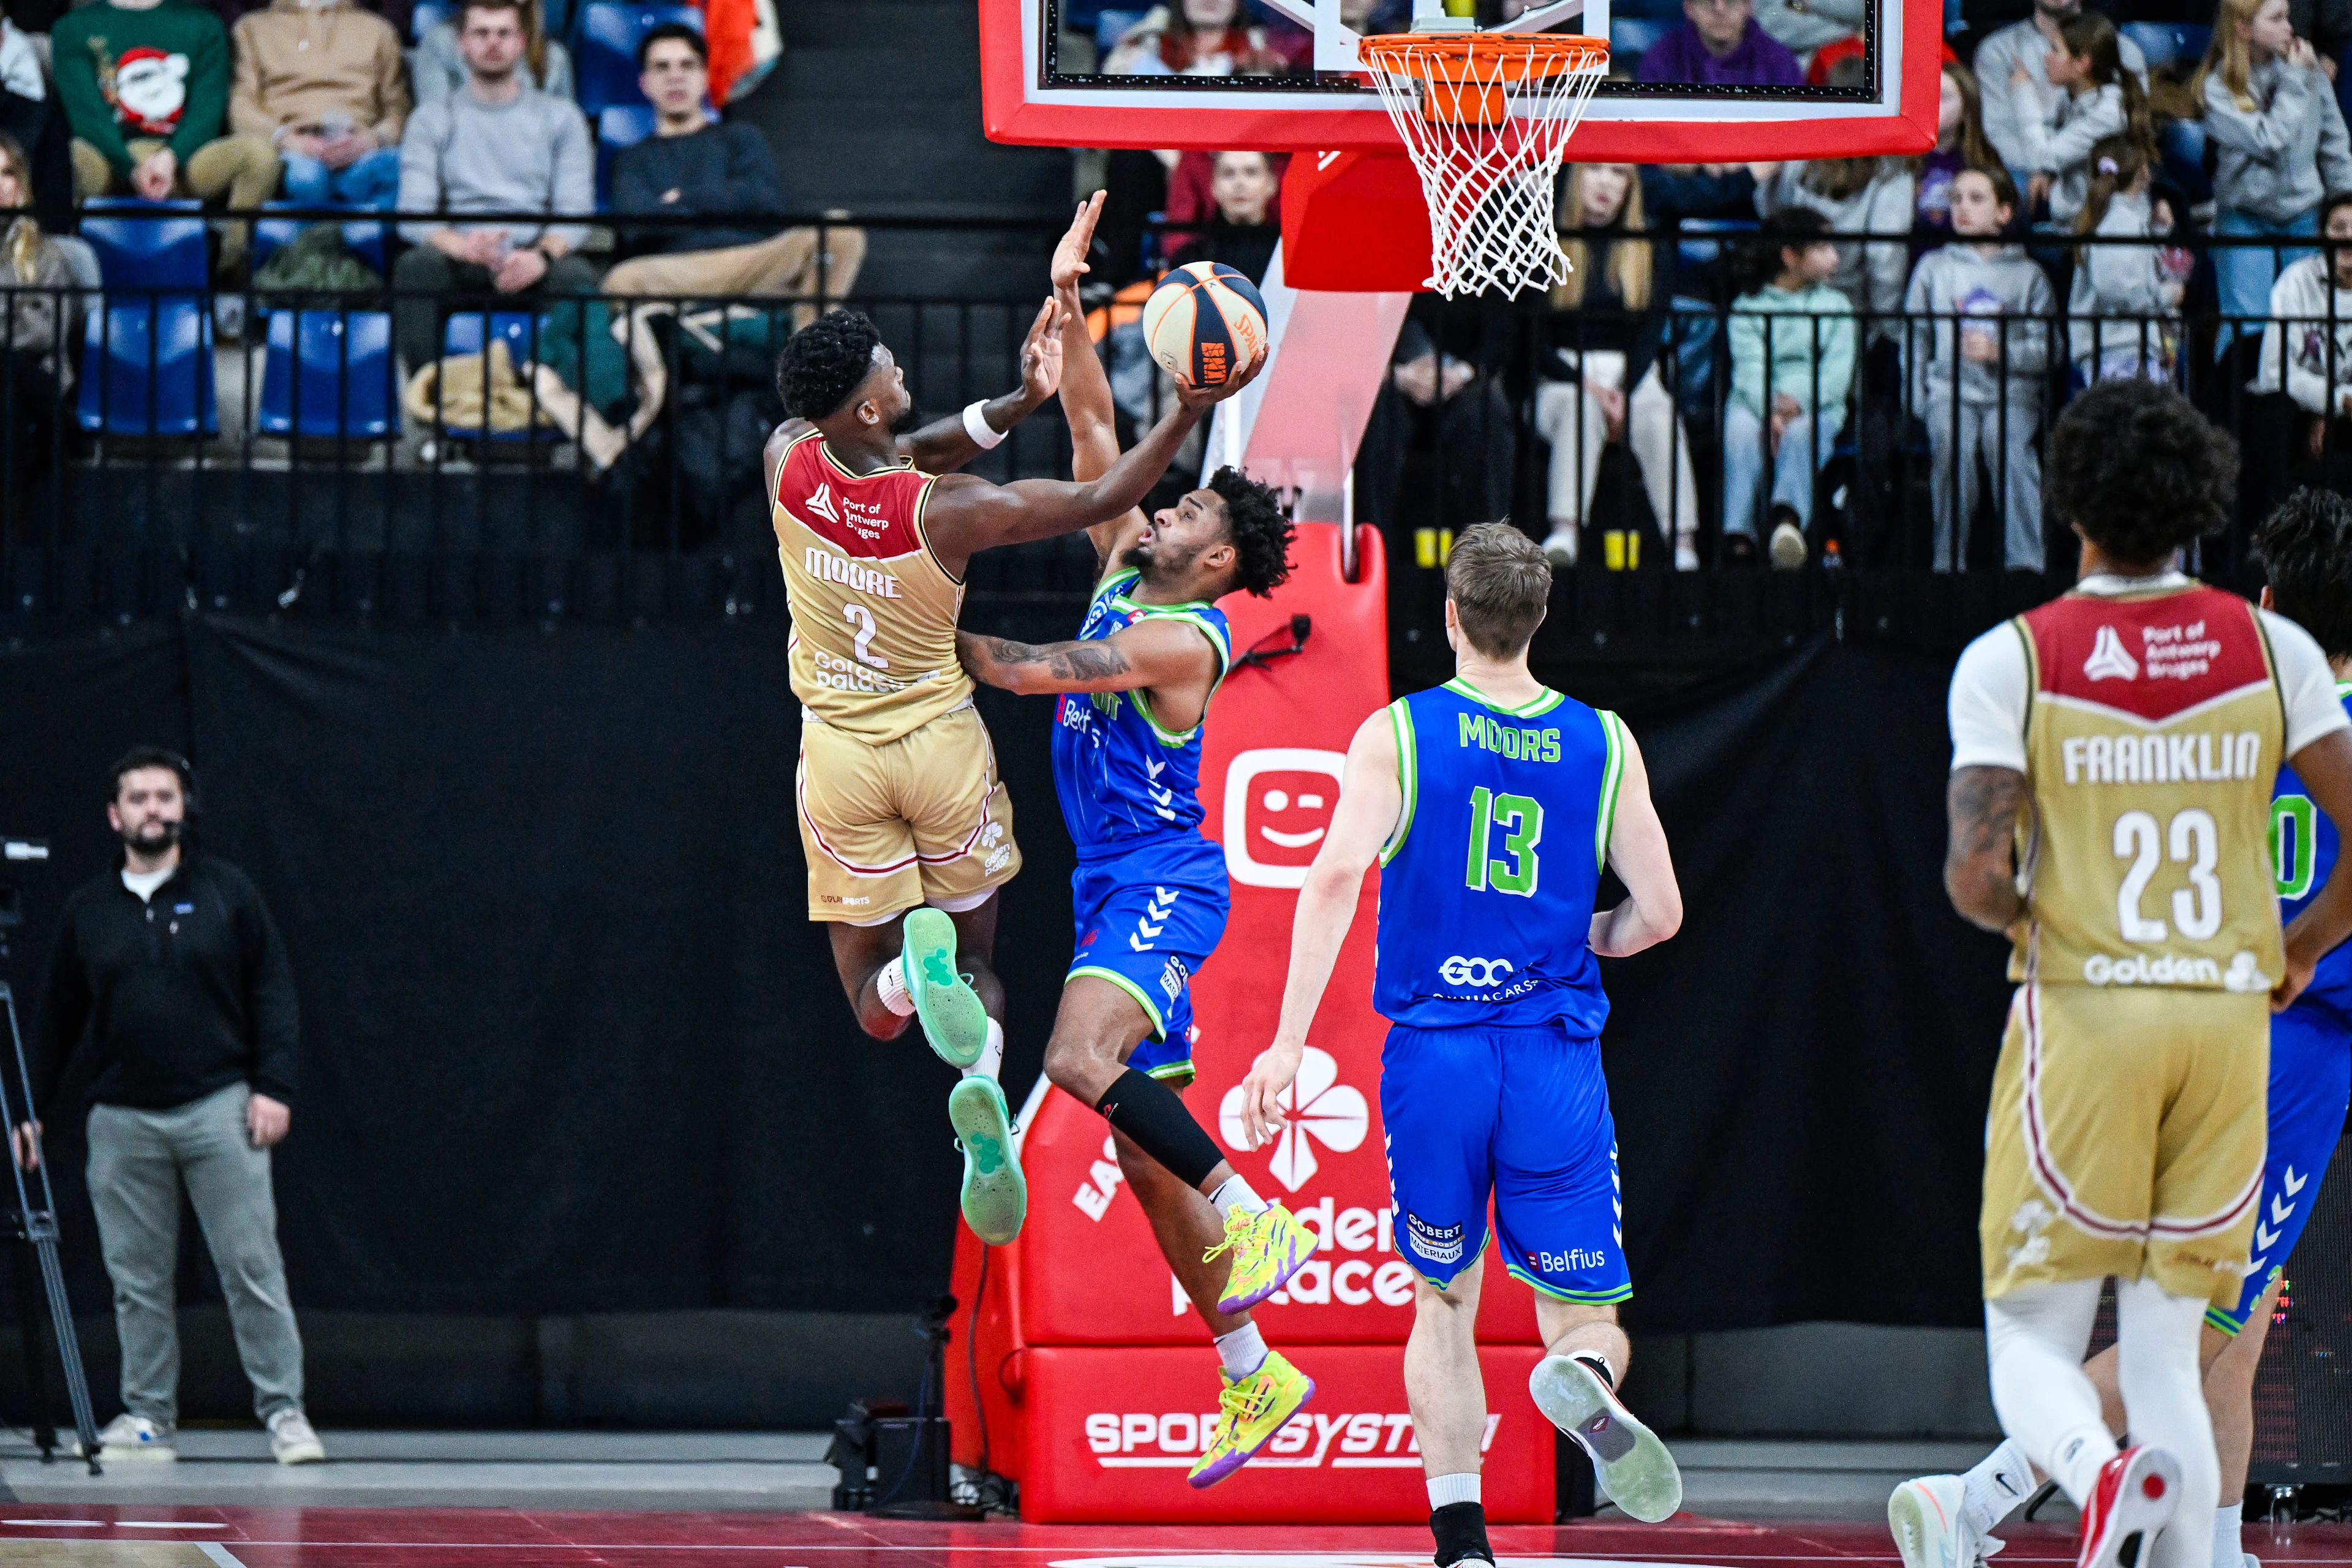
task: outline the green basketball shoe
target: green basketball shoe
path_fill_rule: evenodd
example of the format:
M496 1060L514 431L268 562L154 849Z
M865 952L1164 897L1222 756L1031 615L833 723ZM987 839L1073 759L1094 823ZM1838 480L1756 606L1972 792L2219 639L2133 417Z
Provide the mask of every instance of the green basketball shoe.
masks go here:
M981 1000L956 967L957 933L950 915L925 906L910 911L904 919L901 965L906 985L928 1042L940 1058L961 1070L978 1062L986 1046L988 1020Z
M1018 1236L1025 1216L1026 1188L1013 1141L1010 1112L1001 1089L993 1079L976 1075L964 1078L950 1094L949 1113L965 1159L961 1199L961 1212L975 1235L990 1246L1005 1246Z

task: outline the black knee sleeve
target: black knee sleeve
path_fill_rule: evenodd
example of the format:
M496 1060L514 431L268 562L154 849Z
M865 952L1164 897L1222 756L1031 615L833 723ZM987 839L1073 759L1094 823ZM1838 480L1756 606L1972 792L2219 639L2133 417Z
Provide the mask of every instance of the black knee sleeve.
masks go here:
M1146 1074L1129 1067L1108 1089L1095 1107L1112 1126L1182 1182L1197 1189L1223 1159L1215 1144L1190 1114L1175 1092Z

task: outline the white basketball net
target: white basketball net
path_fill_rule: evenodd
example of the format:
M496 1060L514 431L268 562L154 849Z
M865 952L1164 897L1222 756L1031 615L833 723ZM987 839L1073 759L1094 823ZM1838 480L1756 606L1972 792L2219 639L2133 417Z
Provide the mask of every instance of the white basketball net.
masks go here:
M1526 288L1548 288L1565 279L1570 268L1556 234L1555 186L1565 148L1608 67L1607 45L1583 37L1483 35L1469 47L1461 37L1396 35L1365 39L1360 50L1418 173L1431 217L1433 272L1425 286L1449 297L1500 287L1513 296Z

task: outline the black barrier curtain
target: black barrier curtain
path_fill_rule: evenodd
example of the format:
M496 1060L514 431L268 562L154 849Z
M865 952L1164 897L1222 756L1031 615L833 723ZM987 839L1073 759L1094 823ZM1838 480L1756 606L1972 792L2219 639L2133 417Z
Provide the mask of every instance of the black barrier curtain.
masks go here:
M959 1165L942 1110L952 1077L913 1036L877 1044L857 1032L806 904L793 790L799 721L776 624L409 632L194 617L0 654L0 832L48 837L54 860L19 872L26 913L7 975L30 992L58 900L109 864L102 769L137 739L187 746L203 774L202 844L251 873L283 928L301 987L306 1058L292 1135L278 1163L281 1226L299 1305L382 1311L552 1313L710 1307L898 1311L944 1286ZM1946 658L1823 639L1671 704L1632 707L1689 908L1682 934L1654 952L1606 966L1614 1008L1604 1045L1618 1120L1637 1329L1713 1330L1812 1319L1960 1326L1977 1321L1974 1220L1985 1101L2004 1003L2000 946L1952 916L1940 889ZM1007 1081L1017 1097L1034 1078L1069 952L1067 847L1045 757L1050 703L983 693L1028 865L1007 896L998 956L1013 1000ZM72 1086L50 1118L77 1300L101 1302ZM1605 702L1602 677L1568 686Z
M1626 1319L1636 1330L1702 1331L1822 1319L1904 1325L1981 1325L1975 1228L1986 1108L2007 998L2004 944L1955 916L1941 888L1949 658L1823 637L1694 698L1629 714L1674 855L1686 914L1677 937L1643 955L1602 964L1612 1006L1602 1046L1619 1131L1628 1254L1636 1291Z

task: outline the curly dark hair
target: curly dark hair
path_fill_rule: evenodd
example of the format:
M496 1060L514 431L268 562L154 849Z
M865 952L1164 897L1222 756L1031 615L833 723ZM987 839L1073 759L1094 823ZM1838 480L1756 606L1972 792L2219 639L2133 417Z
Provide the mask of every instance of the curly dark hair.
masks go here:
M872 369L872 355L881 342L879 331L862 311L836 308L793 334L779 355L776 371L777 389L789 416L814 420L827 417L845 405Z
M2274 609L2308 630L2330 658L2352 656L2352 500L2331 491L2305 488L2296 490L2261 525L2256 544L2267 574Z
M2095 385L2071 402L2048 436L2044 489L2048 509L2062 524L2072 525L2118 563L2136 568L2159 568L2177 550L2225 527L2234 502L2240 460L2236 440L2203 417L2182 395L2147 380L2115 380Z
M1223 503L1227 531L1236 548L1235 585L1255 596L1265 597L1290 575L1288 552L1295 531L1273 489L1229 466L1218 468L1206 483Z

